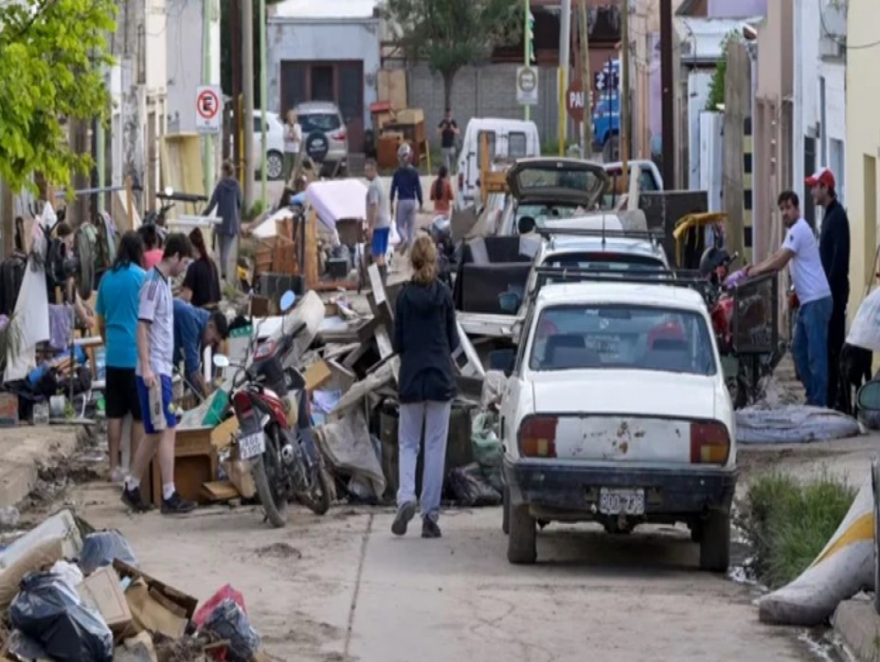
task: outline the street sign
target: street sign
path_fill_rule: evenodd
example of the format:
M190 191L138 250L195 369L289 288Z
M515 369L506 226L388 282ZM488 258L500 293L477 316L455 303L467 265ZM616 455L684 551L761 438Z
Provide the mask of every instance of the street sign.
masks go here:
M521 66L517 68L516 80L517 96L517 102L521 105L533 106L538 104L538 71L531 67L525 66Z
M585 95L580 81L576 80L571 83L566 93L566 109L570 117L576 122L583 122L585 113L585 105L586 107Z
M614 89L618 89L620 84L619 81L620 77L619 70L608 71L606 67L606 70L597 72L594 75L594 85L596 89L602 91L609 88Z
M218 86L199 86L197 89L196 102L196 130L201 133L217 133L221 131L222 117L222 103L221 88Z

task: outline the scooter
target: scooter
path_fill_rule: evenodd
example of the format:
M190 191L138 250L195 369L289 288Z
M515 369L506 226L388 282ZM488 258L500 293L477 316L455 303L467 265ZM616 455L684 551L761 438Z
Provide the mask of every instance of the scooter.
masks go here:
M234 438L240 460L249 462L258 496L270 523L277 528L286 526L288 503L295 498L318 515L326 514L330 506L330 491L321 454L312 436L309 402L302 373L295 367L284 367L284 359L292 350L296 339L307 328L303 322L290 333L284 333L276 340L268 340L254 347L258 334L254 335L247 354L252 360L236 367L230 400L231 407L239 423L239 429ZM285 314L295 303L295 293L288 291L281 297L280 308ZM212 362L216 367L225 368L232 366L227 356L215 355Z

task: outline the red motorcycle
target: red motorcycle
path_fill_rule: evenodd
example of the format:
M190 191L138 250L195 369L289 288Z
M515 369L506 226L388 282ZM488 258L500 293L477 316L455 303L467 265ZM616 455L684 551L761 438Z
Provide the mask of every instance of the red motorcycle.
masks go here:
M248 353L253 359L238 368L233 380L230 404L240 425L235 438L241 460L250 462L256 490L269 522L275 527L285 527L289 502L296 499L319 516L325 514L330 506L330 492L321 454L312 436L310 408L303 375L296 367L284 367L284 360L294 347L294 341L307 328L303 322L291 333L283 333L279 339L265 341ZM214 365L225 368L231 365L227 357L217 355L214 359ZM291 302L286 306L282 296L282 309L293 307Z

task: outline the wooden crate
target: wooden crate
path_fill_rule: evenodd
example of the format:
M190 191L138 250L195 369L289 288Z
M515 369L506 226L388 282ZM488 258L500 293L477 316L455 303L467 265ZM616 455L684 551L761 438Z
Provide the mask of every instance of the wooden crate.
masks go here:
M294 275L299 273L299 266L297 258L296 244L292 240L282 236L278 236L268 239L260 240L255 252L254 267L254 279L265 273L281 273Z
M177 490L182 498L200 503L207 503L202 490L203 483L215 481L218 473L218 461L216 449L211 440L212 427L178 430L176 435L174 480ZM152 461L150 471L150 479L145 486L144 499L153 502L157 508L161 508L162 500L162 478L157 455Z

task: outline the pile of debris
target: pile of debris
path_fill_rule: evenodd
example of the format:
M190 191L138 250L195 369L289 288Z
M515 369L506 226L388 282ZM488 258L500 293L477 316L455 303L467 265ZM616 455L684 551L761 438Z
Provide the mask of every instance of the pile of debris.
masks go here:
M195 662L215 660L234 662L265 662L271 659L260 651L260 637L249 623L243 597L227 584L200 607L197 600L140 571L132 548L118 531L96 531L69 509L63 509L0 551L0 660L25 661L63 660L71 662Z

